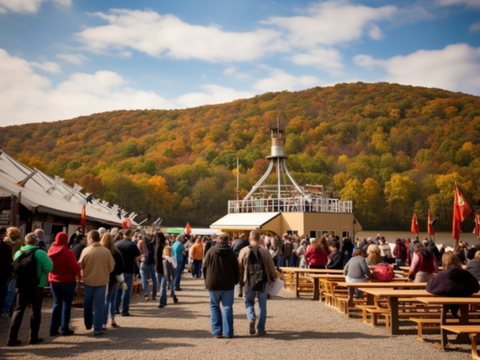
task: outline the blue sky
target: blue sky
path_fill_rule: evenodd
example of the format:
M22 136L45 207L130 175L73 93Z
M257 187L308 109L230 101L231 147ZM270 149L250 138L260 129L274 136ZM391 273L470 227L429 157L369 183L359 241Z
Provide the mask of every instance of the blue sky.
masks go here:
M64 0L0 0L0 126L67 119L99 112L123 109L175 109L227 102L271 91L296 91L318 86L328 86L343 82L375 82L382 81L438 88L480 95L480 0L334 0L330 1L198 0L157 1L151 0L124 1Z

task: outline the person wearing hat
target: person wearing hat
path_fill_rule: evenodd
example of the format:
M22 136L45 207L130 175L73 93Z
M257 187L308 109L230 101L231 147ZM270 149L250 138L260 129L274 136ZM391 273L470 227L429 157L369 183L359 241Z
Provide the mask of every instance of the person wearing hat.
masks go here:
M11 246L3 241L6 236L6 228L2 227L0 230L0 310L2 310L4 306L5 301L8 291L8 285L9 279L12 273L12 267ZM8 313L4 313L0 315L2 319L6 319L8 317Z

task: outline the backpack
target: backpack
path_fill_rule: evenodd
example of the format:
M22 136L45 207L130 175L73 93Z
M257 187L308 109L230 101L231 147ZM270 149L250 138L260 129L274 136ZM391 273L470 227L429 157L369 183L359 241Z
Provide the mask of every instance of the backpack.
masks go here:
M16 279L16 288L21 292L34 292L39 284L39 279L37 273L37 261L35 253L38 249L34 249L29 251L21 251L21 254L13 262L14 275Z
M261 245L252 245L248 247L252 250L250 252L247 259L247 281L249 286L253 291L258 292L264 292L266 287L267 282L267 278L264 263L262 257L259 250Z
M378 263L373 271L373 275L378 281L383 282L391 282L394 277L394 272L392 266L386 263Z

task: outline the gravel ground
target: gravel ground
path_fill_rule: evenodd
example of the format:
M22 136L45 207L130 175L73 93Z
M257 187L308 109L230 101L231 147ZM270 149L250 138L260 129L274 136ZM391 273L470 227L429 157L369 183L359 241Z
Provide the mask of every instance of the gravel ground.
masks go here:
M390 357L401 360L415 359L450 360L471 359L470 345L457 346L457 350L444 352L428 344L417 341L415 335L389 336L382 325L374 328L364 324L358 319L348 319L335 310L320 303L305 298L297 299L290 292L282 290L279 295L268 301L267 335L261 337L249 335L243 299L236 298L234 306L234 328L235 334L233 339L216 339L211 335L208 291L203 288L203 280L192 278L185 273L182 283L183 291L177 293L179 304L169 303L167 307L159 309L157 303L146 301L139 295L132 298L129 317L116 316L117 328L109 328L104 335L97 337L83 326L83 309L73 309L71 328L75 330L75 335L70 337L48 337L48 330L51 308L51 299L45 299L40 336L45 338L44 343L37 345L27 345L30 310L26 311L19 338L24 343L16 347L5 347L10 322L0 319L0 359L58 359L62 358L77 359L177 359L202 359L206 358L241 359L263 358L268 359L327 359L331 360L358 359L369 360Z

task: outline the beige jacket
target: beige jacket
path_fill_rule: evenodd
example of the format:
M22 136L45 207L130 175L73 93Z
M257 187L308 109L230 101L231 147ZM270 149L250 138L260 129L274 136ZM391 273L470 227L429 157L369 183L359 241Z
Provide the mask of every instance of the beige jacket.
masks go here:
M83 271L83 280L86 285L93 286L102 286L109 283L109 276L115 266L115 261L110 251L99 243L93 243L82 251L79 261L80 266Z
M265 270L271 286L272 286L274 282L277 277L275 266L271 255L267 248L260 246L259 251L262 257L263 262L265 266ZM247 267L248 256L251 250L248 246L241 249L238 257L239 265L239 283L242 287L247 281L247 273L245 270Z

